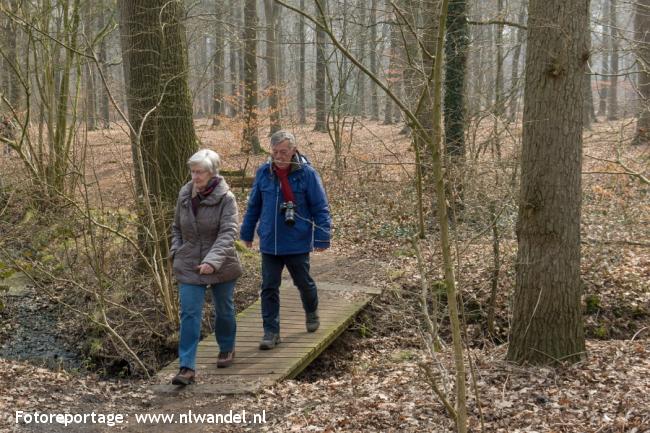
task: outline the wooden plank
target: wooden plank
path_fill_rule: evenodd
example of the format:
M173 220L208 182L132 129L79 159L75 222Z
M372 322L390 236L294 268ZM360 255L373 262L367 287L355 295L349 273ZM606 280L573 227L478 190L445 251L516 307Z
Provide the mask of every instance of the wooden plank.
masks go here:
M190 393L222 394L246 392L257 392L264 387L284 378L294 377L308 365L336 338L345 330L354 317L373 297L373 293L355 288L354 294L346 293L343 287L329 287L327 283L319 283L319 311L321 325L317 332L311 333L306 332L304 313L298 291L288 284L281 288L280 328L282 341L275 349L268 351L259 350L258 346L263 333L259 300L237 315L236 356L233 365L225 369L216 369L216 360L219 349L214 334L208 335L199 345L196 362L197 370L197 384L187 388ZM173 385L165 385L178 370L178 359L159 371L157 377L161 384L156 386L156 392L171 393L178 392Z

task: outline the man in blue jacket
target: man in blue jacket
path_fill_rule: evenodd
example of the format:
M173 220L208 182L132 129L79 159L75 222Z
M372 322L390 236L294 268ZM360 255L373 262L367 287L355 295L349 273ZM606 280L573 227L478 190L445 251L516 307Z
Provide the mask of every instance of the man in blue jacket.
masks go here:
M294 135L282 129L271 136L271 159L257 170L255 180L249 196L247 209L240 232L240 238L251 249L256 225L262 259L261 303L264 332L259 348L263 350L273 349L280 342L279 293L283 268L287 267L295 285L299 290L306 318L306 328L308 332L315 332L319 326L317 287L309 272L311 251L323 251L329 247L331 222L327 198L319 175L304 156L298 152Z

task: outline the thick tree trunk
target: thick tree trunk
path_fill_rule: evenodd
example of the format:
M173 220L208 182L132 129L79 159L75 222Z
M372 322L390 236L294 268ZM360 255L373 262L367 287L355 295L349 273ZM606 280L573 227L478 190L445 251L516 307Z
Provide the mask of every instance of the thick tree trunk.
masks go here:
M270 135L281 129L281 112L279 92L280 88L277 71L278 57L277 27L278 15L278 6L274 0L265 0L264 5L265 9L266 29L266 60L269 89L268 93L269 97L270 123Z
M637 85L641 99L638 104L639 110L638 112L637 131L633 144L644 144L650 141L650 67L650 0L637 0L635 7L635 40L637 41L636 54L639 69Z
M243 35L244 43L244 112L243 151L256 153L260 153L261 149L258 135L257 114L258 105L257 84L257 22L258 24L256 0L246 0L244 14L244 31Z
M585 350L581 305L580 254L581 185L583 105L585 66L589 56L588 45L589 29L588 0L531 0L529 10L520 197L517 231L518 241L517 271L508 359L519 363L550 364L566 361L573 362L583 358Z
M162 208L171 207L175 202L180 188L187 180L186 160L198 149L192 118L192 110L187 80L187 59L185 30L181 23L184 16L181 3L168 3L163 0L121 0L121 35L130 122L137 131L142 129L141 137L132 137L133 157L138 167L139 153L142 153L143 176L147 183L151 202L161 202ZM136 169L136 182L143 182ZM147 120L144 116L151 111ZM137 189L143 191L141 186Z

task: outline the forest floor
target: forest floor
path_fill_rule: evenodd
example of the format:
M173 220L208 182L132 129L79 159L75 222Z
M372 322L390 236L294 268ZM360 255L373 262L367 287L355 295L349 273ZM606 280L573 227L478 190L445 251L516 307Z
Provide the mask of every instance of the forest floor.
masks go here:
M322 255L348 264L340 269L340 278L382 288L384 293L362 312L348 330L296 379L284 381L256 395L222 396L196 396L189 390L173 397L153 394L146 379L103 378L86 370L63 369L0 357L0 431L39 432L160 431L164 432L231 431L362 431L393 432L451 431L453 426L443 404L425 380L421 365L431 365L444 392L453 396L453 362L449 345L433 356L424 350L420 320L420 274L410 242L416 215L411 175L413 155L398 127L369 122L356 124L353 141L338 172L327 136L296 127L300 149L322 173L331 203L335 230L332 249ZM632 122L598 123L585 136L583 179L583 295L587 356L579 364L543 368L513 365L505 361L510 299L514 285L516 189L510 184L517 166L516 144L503 139L499 160L494 142L484 130L470 131L469 154L477 157L469 163L464 194L465 210L454 229L458 287L463 291L467 354L471 371L468 401L470 431L503 432L650 432L650 205L648 184L650 148L626 144L634 126ZM130 193L129 164L130 152L125 131L116 128L90 133L90 153L100 188L93 190L104 206L119 208ZM240 155L233 124L215 132L200 120L196 127L202 142L221 153L226 168L252 170L265 158ZM111 427L106 420L69 425L16 422L16 410L26 413L121 414L125 421ZM175 415L176 421L190 410L195 414L243 414L251 422L254 414L265 414L265 423L211 423L137 422L141 413ZM494 334L485 331L493 267L493 231L488 221L498 214L500 268ZM421 242L429 282L442 278L435 224L427 199L427 238ZM244 257L247 273L238 286L237 307L243 309L255 299L259 278L255 254ZM14 304L0 313L0 345L17 332L10 313L17 311ZM48 310L38 293L20 303L36 311ZM1 168L20 170L16 160L4 160ZM442 341L449 342L446 320L441 320ZM72 327L66 311L61 312L63 326ZM240 206L245 206L245 193L237 193ZM519 136L515 127L509 137Z

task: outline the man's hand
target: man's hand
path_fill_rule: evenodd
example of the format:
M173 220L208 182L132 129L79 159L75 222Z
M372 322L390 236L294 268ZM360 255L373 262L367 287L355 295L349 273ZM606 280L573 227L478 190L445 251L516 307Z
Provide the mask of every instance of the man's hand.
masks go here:
M211 265L206 263L202 263L201 265L197 266L198 273L202 275L211 274L215 272L215 270Z
M317 252L321 252L326 251L327 248L322 248L323 247L319 248L314 248L314 251Z
M249 249L251 249L253 245L253 242L251 241L243 241L245 246Z

